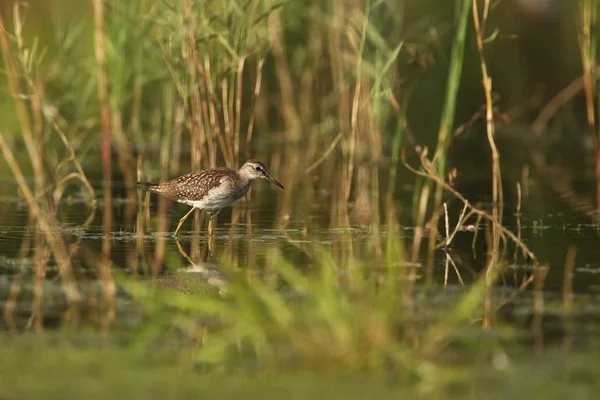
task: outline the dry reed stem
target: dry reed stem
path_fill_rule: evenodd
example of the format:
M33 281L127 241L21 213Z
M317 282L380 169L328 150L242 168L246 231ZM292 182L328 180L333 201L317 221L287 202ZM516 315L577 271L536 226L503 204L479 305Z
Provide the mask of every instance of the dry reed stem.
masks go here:
M348 151L349 155L349 160L347 164L346 186L346 190L344 198L346 203L349 199L354 173L357 142L362 142L362 136L359 138L361 131L359 124L359 117L360 101L362 97L362 88L363 84L362 79L362 65L369 21L370 1L367 0L365 7L366 11L362 18L362 23L360 42L357 57L355 76L356 81L355 85L350 117L350 142Z
M236 118L234 121L235 126L234 130L233 147L233 151L231 163L232 167L236 168L239 167L240 136L241 129L242 113L242 104L243 82L243 73L245 66L246 57L241 57L238 63L237 74L237 81L235 102Z
M592 11L595 0L584 0L581 13L582 30L580 40L582 63L584 72L583 77L584 90L586 101L586 115L590 134L592 138L596 138L594 100L594 94L596 91L596 83L597 77L595 73L595 69L592 64L597 63L591 57L595 52L592 46L595 46L592 35L592 30L596 17Z
M191 159L191 170L198 170L202 164L206 165L208 160L208 167L212 168L216 166L216 145L213 138L221 139L222 137L218 124L216 124L216 103L214 90L210 78L210 60L206 58L203 66L194 44L191 44L192 48L191 50L193 57L188 63L187 68L187 74L192 88L191 97L191 104L190 115L192 123L190 131ZM202 79L201 84L198 80L195 69L196 63ZM202 97L200 91L203 88L203 95Z
M443 204L445 220L445 227L446 239L445 243L448 244L449 232L449 222L448 213L447 204L445 201ZM459 217L459 221L460 223L460 219ZM466 207L462 208L465 209Z
M444 281L443 286L447 286L449 273L449 265L452 265L461 286L464 287L464 282L460 273L457 267L452 258L448 252L446 252L445 255L445 262L444 277Z
M337 122L339 126L339 131L345 134L350 130L349 126L350 118L350 95L346 77L344 71L344 61L342 41L342 28L345 24L345 13L344 0L334 0L332 6L331 15L332 13L332 19L328 26L328 42L327 47L331 71L332 86L339 92L339 100L337 103Z
M233 161L233 134L234 128L231 126L235 125L235 118L231 102L233 101L233 97L231 86L226 78L221 81L221 99L220 103L222 112L224 126L223 135L219 135L218 139L219 139L223 156L227 167L234 168Z
M40 332L43 328L43 321L42 308L44 293L44 282L46 275L46 266L52 254L44 244L43 236L37 228L37 221L29 215L29 225L34 232L34 277L33 294L30 317L27 324L28 329L32 327L35 331ZM39 165L43 165L42 155L43 143L42 131L43 127L42 107L43 85L38 77L34 83L25 68L25 75L31 91L30 100L36 145L38 148ZM38 171L39 175L34 176L35 184L35 193L37 198L40 198L42 193L45 179L44 171ZM17 38L19 45L19 52L24 55L27 50L22 45L21 29L17 28L18 33ZM55 205L47 199L49 212L55 212ZM15 19L20 22L20 17L15 14ZM19 10L17 5L14 10Z
M171 160L168 171L174 176L177 175L180 170L181 155L182 145L182 135L184 123L185 115L185 111L183 106L179 105L175 107L173 125L171 131Z
M469 214L465 214L467 209L467 203L464 204L463 208L451 235L449 232L449 221L447 208L447 204L445 201L443 205L444 209L445 221L446 239L444 242L438 245L437 248L448 247L457 233L463 226L463 222L467 220L474 213L472 212L467 213Z
M467 208L467 205L464 206L460 216L456 225L453 231L452 235L450 235L449 230L449 219L448 214L447 203L444 201L443 208L444 206L445 228L446 238L443 244L437 247L443 247L447 248L451 242L454 236L462 225L462 221L469 216L465 217L465 212ZM456 265L449 254L446 250L445 254L446 258L445 264L444 285L446 287L448 278L449 264L451 263L461 285L464 286L464 283Z
M201 116L203 121L204 130L203 135L207 144L206 153L208 156L208 163L210 168L216 167L216 161L217 147L214 141L215 136L219 142L223 155L227 161L227 155L225 151L225 144L223 138L221 127L217 121L218 110L220 106L217 101L217 96L211 80L211 61L209 57L205 57L202 62L199 58L197 62L199 71L202 77L204 91L202 99L202 112Z
M58 222L50 215L45 216L36 199L41 196L43 189L43 182L44 174L41 155L39 151L39 137L34 139L29 114L23 99L28 97L21 93L18 73L14 55L11 48L8 33L5 27L3 16L0 8L0 47L2 51L9 88L14 101L21 128L21 133L33 167L35 183L35 195L30 189L11 151L5 142L4 135L0 131L0 146L11 171L29 206L30 218L37 219L44 236L55 256L61 275L62 289L69 303L78 302L81 297L75 285L68 251L62 239L50 232L51 228L58 229ZM19 9L20 5L16 4L14 10L16 36L20 50L25 52L21 33L22 27ZM39 243L39 248L41 252L41 243Z
M598 93L598 79L595 66L598 62L597 57L597 37L598 33L596 32L598 16L597 15L598 9L597 0L583 0L581 16L582 31L580 37L581 58L583 69L583 75L584 91L586 103L586 114L589 134L594 144L595 162L596 194L596 210L600 210L600 152L599 133L596 124L596 113L594 96Z
M254 127L255 119L255 111L258 98L260 93L262 81L263 68L265 59L263 57L258 60L257 65L255 87L254 85L253 101L251 107L250 118L246 135L246 139L245 148L246 158L249 159L251 155L250 152L251 151L250 144L252 139Z
M268 26L270 31L275 33L271 39L271 48L275 61L278 66L275 70L276 79L279 85L280 95L279 104L280 112L286 127L287 139L291 142L296 143L301 139L302 131L302 125L296 105L293 100L297 97L294 94L294 80L291 74L291 70L288 64L283 38L281 25L281 15L278 13L273 13L268 18Z
M203 92L201 98L201 109L196 111L192 110L202 122L203 132L203 139L206 144L206 148L202 149L205 159L208 155L208 166L211 168L216 167L217 146L214 139L217 139L223 156L227 162L228 157L224 140L220 123L218 123L218 111L221 107L218 100L213 83L211 79L212 73L212 67L211 60L208 56L201 59L197 55L197 60L198 70L202 79L202 86ZM223 118L227 117L223 110ZM197 168L193 164L192 168Z
M182 98L187 108L188 100L190 105L189 112L190 125L191 169L196 170L200 168L201 160L207 160L211 168L215 162L214 143L210 134L208 123L209 123L208 112L205 100L200 94L200 90L204 89L206 93L210 93L208 86L205 69L211 65L204 66L199 56L196 44L196 34L198 30L195 6L195 0L184 0L183 5L184 37L182 45L182 56L185 67L186 79Z
M39 145L33 135L34 132L31 125L29 113L23 99L30 97L21 92L20 76L18 72L14 54L11 48L8 33L5 26L1 8L0 10L0 48L2 51L5 69L10 91L13 98L24 142L28 152L28 155L33 167L35 185L34 189L36 196L43 192L43 179L44 175L43 170L42 158L39 151ZM14 21L16 34L15 35L19 48L23 51L22 27L20 13L20 4L16 3L14 7Z
M522 238L522 224L521 219L522 213L521 215L522 199L522 191L520 182L516 182L517 192L517 203L516 214L517 236L520 241ZM515 252L515 259L517 255Z
M482 75L482 81L486 102L486 130L489 144L492 156L492 198L493 200L492 211L495 221L502 221L502 212L503 202L500 163L500 156L495 143L495 131L492 92L492 80L488 73L484 52L484 31L490 4L490 0L484 0L484 9L482 19L479 18L478 1L472 1L472 7L474 27L476 35L476 40L480 63L480 67ZM493 248L497 248L499 241L499 237L495 223L492 226L493 244ZM493 253L490 263L494 263L495 257Z
M22 36L23 30L23 19L20 10L24 3L16 3L13 10L15 26L15 34L14 38L17 43L20 56L21 66L24 72L22 77L29 87L31 92L30 95L15 96L16 103L21 103L23 98L28 98L31 100L33 116L35 139L35 145L37 149L36 159L32 159L32 163L34 168L35 190L36 198L39 198L49 189L43 190L44 180L42 155L40 150L43 145L42 140L43 116L42 118L43 90L43 82L39 78L34 81L29 70L31 59L30 50L25 47L24 40ZM72 160L77 171L78 178L88 190L95 204L95 193L89 182L81 165L75 157L75 153L71 145L52 115L45 115L46 119L50 120L56 132L68 151L70 156L59 163L55 170L57 173L62 165ZM17 73L13 66L13 71L7 71L10 80L16 77L12 72ZM27 131L28 121L20 120L21 125ZM57 204L61 197L55 194L54 201ZM60 183L54 185L60 190ZM12 53L7 53L7 56L12 58ZM19 83L17 81L14 86L19 87ZM21 105L17 104L17 108Z
M474 233L471 245L471 248L474 255L476 252L475 247L476 249L476 244L480 228L482 218L484 218L480 215L477 215L477 217L474 225Z
M116 292L116 286L112 278L110 269L111 257L112 210L111 159L111 119L108 95L108 83L106 67L106 56L104 40L104 0L92 0L94 15L94 26L95 50L98 86L98 96L100 104L102 145L101 145L103 177L103 196L104 210L103 214L104 238L102 242L102 261L98 266L99 277L102 283L103 291L103 298L107 307L103 325L104 334L106 334L108 327L113 321L115 316L114 305L114 300Z
M415 174L431 180L440 185L444 189L453 195L466 205L472 213L482 217L494 224L497 224L500 232L509 238L522 250L524 254L537 264L540 264L535 255L527 246L523 241L519 240L515 234L506 228L498 221L494 219L494 216L470 204L466 198L445 182L432 171L431 162L422 158L422 162L425 167L425 172L419 171L409 165L404 156L402 156L401 159L406 168Z

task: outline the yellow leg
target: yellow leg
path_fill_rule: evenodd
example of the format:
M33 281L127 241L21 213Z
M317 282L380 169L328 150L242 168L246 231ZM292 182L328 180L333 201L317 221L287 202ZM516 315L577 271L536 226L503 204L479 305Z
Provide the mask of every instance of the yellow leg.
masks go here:
M208 260L208 257L212 256L214 248L214 238L213 236L209 234L208 239L208 243L207 253L206 255Z
M208 235L211 236L212 236L214 228L215 225L216 227L216 220L217 216L220 211L221 210L217 210L216 212L210 214L209 222L208 227Z
M177 236L178 232L180 229L182 225L187 218L195 209L196 208L192 208L190 211L181 218L177 227L174 233L175 236Z
M195 264L187 253L183 248L177 237L175 237L175 242L180 253L190 264Z
M208 235L211 236L212 236L214 228L214 226L216 223L216 217L213 215L211 215L210 219L209 217L208 230Z

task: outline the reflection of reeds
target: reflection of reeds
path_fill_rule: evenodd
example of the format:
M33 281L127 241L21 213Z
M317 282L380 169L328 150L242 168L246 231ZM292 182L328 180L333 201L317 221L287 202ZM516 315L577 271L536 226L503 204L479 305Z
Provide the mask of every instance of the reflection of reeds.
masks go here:
M442 316L420 321L413 313L418 306L416 297L404 302L406 282L398 279L393 268L381 274L359 259L348 260L349 265L340 265L330 252L311 247L315 262L311 271L301 271L276 251L269 254L267 263L272 268L260 275L236 268L222 268L228 291L220 295L202 289L198 283L182 286L180 280L164 282L181 293L130 281L124 283L129 293L152 312L152 326L164 331L175 331L193 345L184 347L186 352L192 352L196 361L208 366L214 365L225 371L245 365L260 365L260 371L275 371L305 369L320 371L354 369L358 368L362 371L392 373L396 380L410 377L418 380L425 378L413 367L427 358L430 362L452 341L457 330L473 316L482 317L480 303L490 288L483 275L457 302L452 301ZM389 240L385 257L395 261L400 254L397 240ZM244 364L242 360L254 360L259 363ZM414 326L415 320L420 322L418 331Z

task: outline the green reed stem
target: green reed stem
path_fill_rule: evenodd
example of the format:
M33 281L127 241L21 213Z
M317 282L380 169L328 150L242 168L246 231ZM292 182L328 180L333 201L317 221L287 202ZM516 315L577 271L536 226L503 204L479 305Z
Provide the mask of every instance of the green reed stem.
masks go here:
M472 0L457 0L461 3L458 27L454 37L452 48L445 100L442 112L436 152L434 159L436 171L438 176L444 179L446 172L446 158L449 141L449 137L453 127L459 88L461 78L466 38L467 26L471 9L471 4ZM437 183L434 198L434 213L432 218L431 225L433 231L430 236L428 258L427 265L429 270L433 262L433 250L435 249L437 226L443 190L443 186Z
M453 127L457 100L462 71L467 29L471 7L472 0L458 0L463 3L460 8L460 17L456 33L453 41L445 99L441 118L435 159L438 173L442 178L445 174L446 166L446 156L449 143L448 139ZM441 200L442 188L439 184L436 189L435 198L435 208L439 207Z

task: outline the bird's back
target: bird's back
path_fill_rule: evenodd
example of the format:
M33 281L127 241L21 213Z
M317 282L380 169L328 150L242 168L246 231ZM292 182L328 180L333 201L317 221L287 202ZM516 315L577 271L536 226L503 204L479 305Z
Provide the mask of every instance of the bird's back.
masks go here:
M198 201L203 200L210 191L218 187L222 184L224 178L235 177L236 172L227 168L220 167L208 170L203 170L186 174L168 181L149 186L148 190L152 192L162 194L175 200Z

